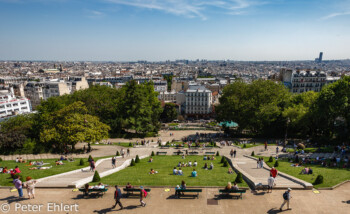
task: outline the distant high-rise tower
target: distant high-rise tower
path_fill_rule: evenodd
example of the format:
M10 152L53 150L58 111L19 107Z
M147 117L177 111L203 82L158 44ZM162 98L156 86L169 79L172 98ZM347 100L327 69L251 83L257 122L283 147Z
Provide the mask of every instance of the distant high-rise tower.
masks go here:
M321 64L323 56L323 52L321 52L320 51L318 60Z

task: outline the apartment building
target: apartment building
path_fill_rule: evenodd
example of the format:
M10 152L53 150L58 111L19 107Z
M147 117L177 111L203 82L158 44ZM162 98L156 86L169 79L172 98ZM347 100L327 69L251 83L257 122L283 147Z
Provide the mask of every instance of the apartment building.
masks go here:
M24 97L20 97L18 98L12 93L6 90L2 90L1 92L0 90L0 118L3 118L8 116L31 112L31 108L30 103L28 99Z
M170 102L175 103L176 103L176 99L177 91L176 93L174 89L173 91L170 92L164 91L159 92L158 98L160 101L164 101L166 103Z
M205 117L209 116L212 112L212 92L203 86L190 86L185 93L185 114L190 117L194 116L195 117Z

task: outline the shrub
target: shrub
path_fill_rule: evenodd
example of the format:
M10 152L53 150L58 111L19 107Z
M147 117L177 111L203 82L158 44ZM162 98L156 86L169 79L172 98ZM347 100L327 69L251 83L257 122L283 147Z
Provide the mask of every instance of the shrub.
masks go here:
M246 148L247 147L245 143L243 146L243 148Z
M159 142L158 145L160 148L162 146L161 142Z
M301 143L299 143L298 145L297 143L297 148L303 150L305 149L305 145Z
M132 159L130 165L131 166L135 166L135 162L134 159Z
M274 167L278 167L279 165L279 163L277 159L274 165Z
M252 150L251 156L255 156L254 150L253 152Z
M140 161L138 154L137 156L136 154L135 163L139 163Z
M217 151L216 156L220 156L219 151Z
M98 171L95 171L92 182L99 182L101 179L99 174Z
M0 159L0 162L3 161L1 157Z
M224 156L222 156L220 163L224 163L226 160Z
M268 161L269 162L273 162L273 157L271 155Z
M84 160L82 159L80 159L80 161L79 165L82 166L84 165Z
M130 141L129 146L130 147L134 146L133 145Z
M153 152L152 150L151 156L155 156L154 150Z
M239 172L238 171L237 176L235 180L236 183L242 183L243 182L243 178L241 173Z
M322 175L318 175L315 180L313 184L313 185L322 184L323 182L323 176Z
M228 167L228 162L225 158L225 162L223 163L223 167Z
M120 154L118 150L116 153L116 156L120 156Z

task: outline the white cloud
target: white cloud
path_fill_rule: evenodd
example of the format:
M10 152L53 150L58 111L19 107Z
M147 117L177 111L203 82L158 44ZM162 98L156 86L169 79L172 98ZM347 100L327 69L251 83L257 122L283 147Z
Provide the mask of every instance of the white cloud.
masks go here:
M333 18L340 16L350 15L350 11L346 11L348 12L343 12L333 13L328 15L321 18L323 20L325 20Z
M105 1L117 4L131 6L141 8L157 10L176 15L188 17L198 17L204 20L206 19L206 15L209 9L215 9L226 14L239 15L244 13L248 8L259 5L266 4L266 2L257 1L249 0L103 0Z

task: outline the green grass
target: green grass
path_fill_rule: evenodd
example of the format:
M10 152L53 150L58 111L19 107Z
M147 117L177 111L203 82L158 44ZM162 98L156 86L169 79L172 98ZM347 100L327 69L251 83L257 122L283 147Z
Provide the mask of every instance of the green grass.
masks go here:
M319 174L323 175L324 179L324 183L317 185L313 186L316 188L325 187L331 187L340 183L346 180L350 180L350 169L336 168L329 168L311 164L305 166L307 166L313 169L313 174L311 175L300 174L301 170L305 167L292 167L291 164L294 164L284 160L279 160L279 166L276 168L280 171L293 176L302 180L312 183L314 182L316 178ZM268 161L269 157L264 157L265 163L267 163L271 168L274 164L275 162L275 158L272 163Z
M306 153L333 153L334 151L334 149L332 148L322 147L318 148L312 147L308 147L310 148L305 148L304 151ZM286 151L290 153L294 153L295 151L296 150L292 148L288 148ZM297 149L299 153L300 152L302 151L301 149Z
M169 123L168 126L178 126L180 124L176 123Z
M202 156L186 156L186 159L182 159L181 156L154 156L152 163L148 162L149 158L142 159L141 162L132 167L128 167L125 169L111 175L102 178L101 182L110 185L125 185L129 182L133 185L163 186L173 186L180 185L182 180L184 180L188 186L226 186L228 181L232 182L236 179L236 174L228 174L228 167L222 167L223 164L220 163L221 157L215 156L217 160L210 161L204 161ZM195 168L198 174L198 177L190 177L193 167L184 167L182 168L184 176L172 175L173 168L180 162L187 162L191 160L192 164L196 160L199 164ZM214 170L206 170L202 169L205 162L208 163L208 167L212 161L214 165ZM159 173L157 174L150 175L148 171L152 168ZM246 183L239 184L239 186L248 187Z
M246 144L240 144L236 145L242 148L243 149L259 146L264 144L259 143L255 143L255 145L252 143L248 143ZM244 145L246 145L246 147L244 148Z
M31 178L37 179L62 173L82 168L89 166L89 163L87 162L88 154L87 156L84 160L84 165L82 166L79 165L80 161L80 158L76 158L74 162L63 161L64 165L60 165L56 166L54 162L58 159L43 159L41 160L45 163L49 163L48 165L44 165L45 167L48 166L52 166L52 168L44 170L30 170L28 169L36 166L25 166L29 164L27 163L17 163L13 160L9 161L4 161L0 162L0 167L8 167L9 170L15 168L15 166L18 166L21 171L21 173L20 173L24 178L28 176L33 177ZM11 174L7 174L1 173L0 176L0 186L12 186L12 179L10 175ZM94 158L95 162L99 159L104 158L106 157L101 157L99 158ZM38 161L42 161L40 160L35 160Z
M98 146L104 146L113 145L125 147L133 147L133 144L137 145L136 144L135 142L131 142L132 143L130 146L130 142L120 142L120 143L105 144L102 143L98 144L93 144L91 145Z
M168 142L166 146L173 147L177 147L177 145L181 145L185 147L183 148L189 148L187 143L181 142L169 142L169 145ZM209 143L209 145L206 145L206 147L212 147L210 144L210 142L206 142L207 144ZM204 146L202 144L204 143L202 142L198 144L202 145L200 146ZM194 145L196 144L194 143L193 142L192 147L196 147ZM217 147L214 143L215 146L214 147Z

